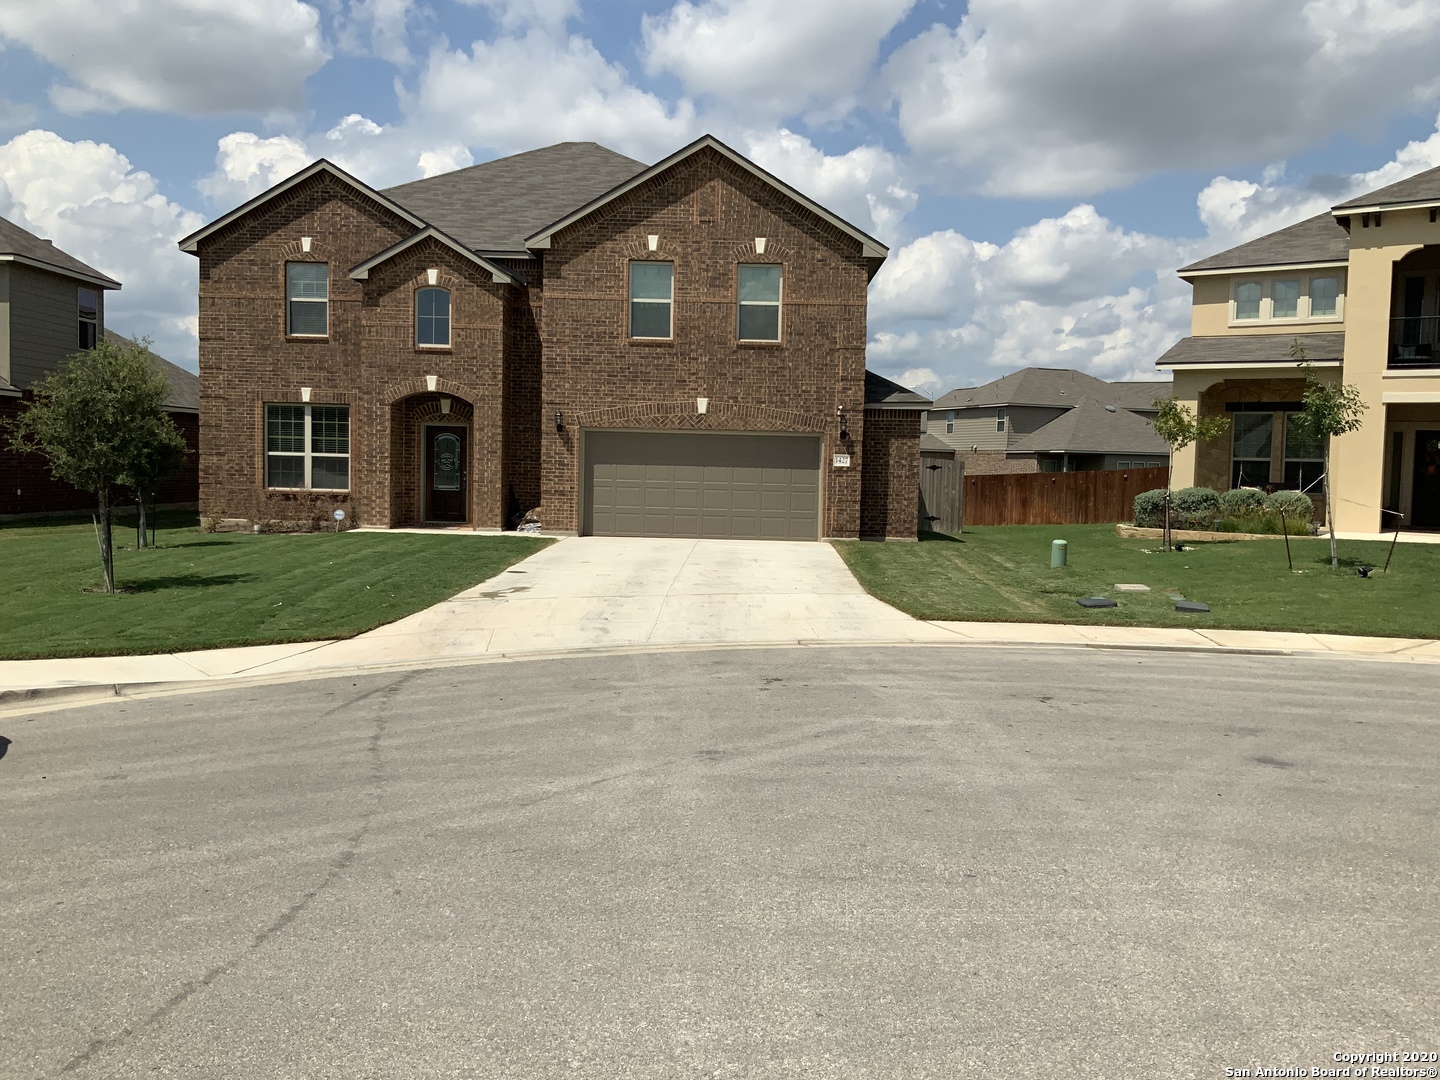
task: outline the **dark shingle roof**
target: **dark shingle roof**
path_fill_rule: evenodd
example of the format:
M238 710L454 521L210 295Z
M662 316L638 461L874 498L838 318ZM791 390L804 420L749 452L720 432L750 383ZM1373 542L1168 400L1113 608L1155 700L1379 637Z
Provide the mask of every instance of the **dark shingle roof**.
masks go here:
M647 165L592 142L565 142L385 189L383 194L477 252L526 252L525 238L644 171Z
M889 409L918 410L928 409L932 404L931 399L866 369L865 376L865 404L866 408Z
M1182 275L1193 271L1236 269L1253 266L1269 266L1348 261L1349 235L1328 211L1183 267L1178 272Z
M1388 206L1440 201L1440 167L1436 167L1334 206L1334 211L1377 206Z
M1345 332L1326 332L1300 335L1281 334L1202 337L1188 337L1181 340L1157 360L1157 365L1230 364L1263 365L1296 364L1290 353L1292 341L1299 337L1306 351L1308 360L1330 361L1343 359Z
M1082 399L1092 397L1111 402L1125 401L1125 407L1147 407L1154 394L1141 405L1129 404L1136 395L1124 390L1115 390L1132 384L1107 382L1078 370L1033 367L1020 370L978 387L957 389L942 395L935 403L936 409L957 409L1004 405L1028 405L1064 408L1074 407ZM1149 387L1151 383L1134 384Z
M1146 420L1122 407L1105 405L1098 401L1088 399L1007 448L1010 453L1023 452L1116 453L1154 455L1168 455L1169 449Z
M120 289L120 283L58 248L50 241L37 236L0 216L0 256L8 255L41 264L59 273L81 277L104 288Z
M1109 402L1131 410L1153 412L1155 399L1167 396L1173 392L1173 380L1158 381L1125 381L1109 383L1110 393Z
M151 351L151 356L156 366L166 378L168 389L165 408L176 411L199 412L199 380L197 375L178 366ZM133 340L107 328L104 333L107 339L120 344L134 344Z
M922 453L934 453L945 454L952 457L955 455L955 448L932 434L926 432L921 434L920 441L920 449Z

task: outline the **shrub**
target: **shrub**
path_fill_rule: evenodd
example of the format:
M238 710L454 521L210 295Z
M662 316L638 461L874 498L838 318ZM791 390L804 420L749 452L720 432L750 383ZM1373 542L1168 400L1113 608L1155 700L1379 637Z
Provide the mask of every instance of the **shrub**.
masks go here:
M1148 490L1137 495L1134 501L1134 522L1136 526L1156 528L1163 526L1164 505L1167 488Z
M1273 493L1266 498L1266 508L1278 514L1283 512L1287 520L1299 521L1307 526L1313 521L1315 513L1315 505L1310 496L1300 491L1282 490Z
M1259 489L1242 487L1225 491L1220 497L1221 511L1226 518L1260 515L1267 507L1267 501L1265 493Z
M1193 529L1208 529L1222 516L1220 496L1215 490L1205 487L1190 487L1174 492L1171 497L1172 526Z

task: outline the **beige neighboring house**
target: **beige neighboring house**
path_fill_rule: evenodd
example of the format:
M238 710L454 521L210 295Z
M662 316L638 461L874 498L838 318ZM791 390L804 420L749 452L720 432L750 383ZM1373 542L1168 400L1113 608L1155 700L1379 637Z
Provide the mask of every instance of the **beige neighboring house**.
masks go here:
M1178 274L1193 285L1192 332L1162 356L1156 366L1173 375L1177 397L1203 415L1229 415L1233 421L1226 436L1182 450L1175 458L1174 486L1277 486L1319 491L1324 447L1304 437L1294 423L1305 384L1290 351L1297 338L1317 370L1356 386L1369 407L1360 430L1335 439L1331 449L1336 529L1343 532L1376 533L1396 527L1394 512L1404 515L1405 528L1440 530L1440 220L1440 171L1439 167L1335 206L1332 210L1185 267Z
M1155 415L1153 400L1171 393L1169 382L1107 382L1075 369L1026 368L981 386L954 390L939 398L928 415L925 432L954 450L967 475L1010 473L1063 472L1162 467L1168 462L1169 448L1155 434L1147 421Z

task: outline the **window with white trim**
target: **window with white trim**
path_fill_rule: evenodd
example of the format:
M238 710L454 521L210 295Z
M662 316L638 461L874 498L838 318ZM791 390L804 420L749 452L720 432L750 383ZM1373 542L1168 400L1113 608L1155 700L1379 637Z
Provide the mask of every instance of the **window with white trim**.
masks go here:
M451 294L446 288L426 287L416 291L416 320L415 341L418 348L448 348L451 344Z
M1338 316L1339 279L1334 276L1317 276L1310 279L1309 293L1310 305L1310 317L1314 318Z
M1231 487L1260 487L1269 483L1274 421L1274 414L1270 412L1235 412L1232 419L1232 454Z
M780 341L781 332L782 268L778 265L743 265L738 266L738 338L743 341Z
M1230 319L1231 323L1270 322L1338 321L1342 315L1344 278L1337 271L1326 271L1313 274L1290 274L1233 280Z
M1294 319L1300 317L1301 280L1296 279L1276 279L1272 286L1272 319Z
M286 264L286 288L287 302L286 331L289 336L328 336L328 264L321 262L291 262Z
M674 264L670 262L632 261L630 267L629 296L629 333L631 338L670 339L673 335L673 300Z
M956 412L952 410L947 412L945 422L945 432L948 434L954 434Z
M78 325L78 349L85 350L94 348L98 342L99 320L99 291L87 288L78 288L77 293Z
M1235 289L1235 308L1234 317L1235 321L1246 320L1258 320L1261 316L1261 309L1263 290L1260 282L1251 281L1238 283Z
M266 404L266 487L274 489L305 490L349 490L349 406L294 404Z
M1003 433L1006 431L1007 417L1006 409L1003 407L997 408L996 419L996 433Z

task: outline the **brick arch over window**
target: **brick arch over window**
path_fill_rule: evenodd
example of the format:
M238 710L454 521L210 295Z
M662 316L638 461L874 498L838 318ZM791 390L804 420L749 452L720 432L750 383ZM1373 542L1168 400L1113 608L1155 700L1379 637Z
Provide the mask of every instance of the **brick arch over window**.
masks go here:
M799 432L820 433L813 414L755 405L740 405L711 401L705 414L698 413L695 399L688 398L678 401L639 403L602 409L582 410L566 416L566 423L585 428L638 428Z
M484 395L478 390L465 384L443 377L438 378L435 389L431 390L424 376L418 376L414 378L390 384L382 390L379 396L380 403L391 406L408 397L434 393L459 398L472 404L482 400Z
M792 255L790 247L777 239L767 238L764 254L756 253L754 239L738 242L732 246L727 256L736 263L763 265L779 265L791 259Z
M287 262L322 262L335 263L336 255L332 248L317 238L312 238L310 251L304 251L300 239L295 239L283 248L283 259Z

